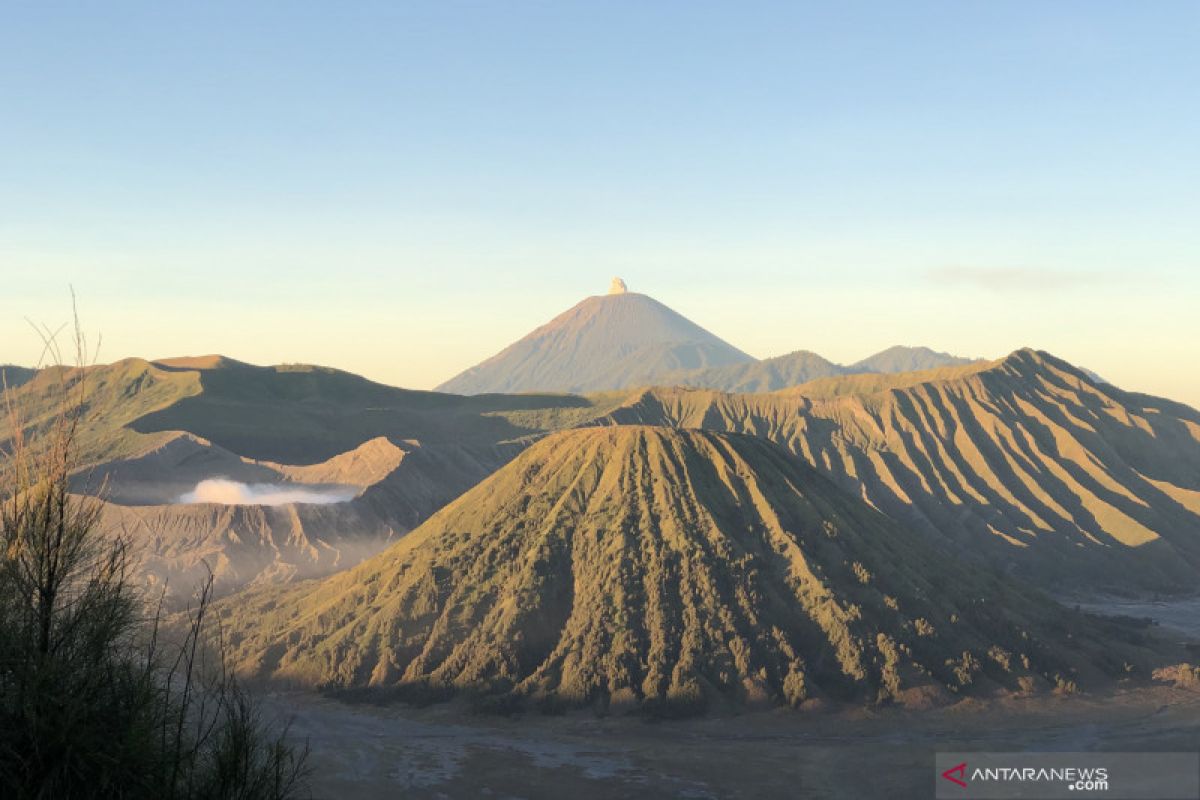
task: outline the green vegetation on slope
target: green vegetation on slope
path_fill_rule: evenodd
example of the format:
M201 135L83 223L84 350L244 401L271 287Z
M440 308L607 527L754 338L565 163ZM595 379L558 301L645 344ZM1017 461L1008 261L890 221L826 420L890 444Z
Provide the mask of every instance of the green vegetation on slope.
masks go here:
M51 401L56 413L40 416L27 435L13 438L0 456L0 789L11 800L54 798L141 798L277 800L296 796L305 758L286 741L286 731L270 731L257 708L222 666L208 661L209 644L217 640L205 622L209 594L201 594L198 610L189 615L176 642L160 627L151 600L141 593L127 541L107 534L101 524L102 502L70 494L70 483L79 466L78 433L97 429L89 418L97 399L110 401L111 390L88 395L79 370L60 372L53 386L65 392ZM147 376L141 365L127 365L140 381Z
M167 438L161 435L142 436L129 427L132 422L201 392L199 377L196 372L176 372L163 369L141 359L127 359L112 364L85 368L57 367L42 369L12 392L12 397L29 435L34 435L46 429L60 413L64 397L79 380L86 380L87 397L77 441L81 463L91 464L134 455L146 449L162 444ZM9 441L13 435L7 418L0 418L0 444Z
M346 453L371 440L385 436L393 442L418 441L423 445L448 444L484 450L589 420L617 408L628 395L617 393L589 398L567 395L486 395L467 397L393 388L335 369L302 365L259 367L220 357L150 361L131 359L79 370L58 367L40 370L12 393L28 430L34 433L54 418L64 394L85 373L88 381L87 413L80 435L81 461L89 465L137 457L168 443L178 431L189 432L239 456L289 465L313 465ZM7 419L0 419L0 444L11 438Z
M143 432L186 430L246 457L290 464L310 464L326 460L383 435L395 441L418 440L425 446L442 443L485 447L545 431L538 425L541 415L553 416L567 409L587 409L592 405L587 399L566 395L487 395L468 397L394 388L334 369L302 365L259 367L227 362L216 368L195 370L184 368L182 374L196 376L203 390L170 406L136 419L132 427ZM516 413L522 424L509 421L507 413Z
M412 528L513 457L548 426L572 425L618 407L624 396L590 399L566 396L456 396L391 388L336 370L302 366L261 368L217 356L149 362L133 359L83 370L47 369L12 392L29 434L41 431L59 415L64 394L86 376L86 408L79 433L80 471L72 477L72 491L91 494L103 487L106 502L103 526L131 537L140 575L157 586L167 585L169 606L185 601L200 578L213 569L220 595L252 582L285 581L324 574L356 564ZM217 477L249 483L335 484L360 489L353 501L326 506L307 504L274 507L177 504L178 498L202 480ZM12 434L0 420L0 445Z

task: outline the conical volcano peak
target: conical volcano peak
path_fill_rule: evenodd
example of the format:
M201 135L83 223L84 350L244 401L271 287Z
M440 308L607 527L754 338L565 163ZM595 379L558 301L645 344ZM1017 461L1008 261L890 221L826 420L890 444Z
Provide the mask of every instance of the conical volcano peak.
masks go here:
M462 394L546 391L587 392L651 385L676 372L750 362L754 359L651 297L631 292L621 278L614 278L608 295L590 296L483 362L440 385L437 390Z

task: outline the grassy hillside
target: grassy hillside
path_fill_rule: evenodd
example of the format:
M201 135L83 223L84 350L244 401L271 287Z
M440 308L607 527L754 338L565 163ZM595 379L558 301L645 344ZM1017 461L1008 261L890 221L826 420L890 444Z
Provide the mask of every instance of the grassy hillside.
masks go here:
M83 369L56 367L41 370L13 391L13 397L24 423L31 432L44 428L58 414L65 393L80 380L86 381L87 402L78 441L84 462L98 462L129 456L162 443L167 439L163 435L143 436L130 427L134 421L203 391L198 373L166 370L141 359L128 359L111 364ZM0 420L0 442L6 442L12 435L6 417Z
M177 431L186 431L243 457L291 465L318 464L383 436L395 442L415 439L424 445L444 443L485 448L591 419L618 406L628 395L617 393L589 398L566 395L485 395L470 397L397 389L333 369L301 365L257 367L217 356L150 362L136 358L80 370L65 368L42 369L13 391L26 426L36 431L56 415L65 390L86 375L88 395L80 439L85 463L100 463L136 456L165 445ZM0 444L11 436L6 419L0 419Z
M380 436L396 440L418 440L425 446L443 443L490 448L497 443L543 432L542 421L570 409L590 409L588 399L566 395L485 395L470 397L400 389L372 382L355 375L323 367L303 366L258 367L227 362L213 369L172 368L199 381L200 392L137 419L131 427L143 433L171 430L187 430L243 456L290 464L310 464L329 459ZM511 421L506 415L511 412L519 422Z
M771 395L731 395L695 390L647 390L606 419L613 424L645 423L751 433L782 444L842 486L898 520L922 530L963 552L992 561L1048 586L1119 590L1190 591L1200 582L1200 413L1185 406L1125 392L1094 382L1082 372L1045 353L1022 350L1000 361L898 375L863 375L821 380Z
M45 369L13 391L30 432L52 421L64 394L84 376L88 393L79 439L84 466L72 480L74 492L92 493L102 489L108 502L104 525L131 535L142 575L155 584L169 584L169 601L186 599L207 567L215 570L218 592L229 592L249 582L282 581L323 574L353 565L412 528L513 457L548 426L570 425L618 407L624 395L589 399L566 396L456 396L391 388L336 370L298 366L259 368L217 356L152 362L133 359L83 370ZM217 477L253 484L334 484L359 490L357 498L334 507L181 505L176 501L202 480ZM0 419L0 445L11 435Z
M500 706L522 699L544 706L591 704L672 713L694 713L712 702L801 705L813 699L919 702L960 693L1052 689L1145 671L1152 658L1129 629L1092 622L992 574L961 565L842 491L777 447L760 438L658 428L624 426L557 433L536 444L391 548L349 572L316 583L248 592L223 607L232 644L242 671L331 686L391 688L407 696L472 692Z

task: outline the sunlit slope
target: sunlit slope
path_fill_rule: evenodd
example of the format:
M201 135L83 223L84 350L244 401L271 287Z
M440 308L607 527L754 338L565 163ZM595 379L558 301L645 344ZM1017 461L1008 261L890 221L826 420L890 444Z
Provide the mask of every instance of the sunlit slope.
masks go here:
M21 419L30 432L41 430L60 413L65 392L77 397L73 389L81 379L85 381L86 405L77 439L82 460L89 463L129 456L164 443L167 437L158 432L148 436L140 435L129 426L133 421L202 392L199 374L195 372L178 372L162 368L142 359L127 359L115 363L81 369L56 367L39 370L12 390L12 399ZM12 436L7 415L0 418L0 444Z
M255 366L218 356L157 360L130 359L80 370L65 368L44 368L11 390L14 402L29 430L43 428L60 411L63 394L85 376L87 393L79 440L83 463L101 463L143 455L165 445L183 431L241 457L296 466L320 464L376 439L485 448L587 421L623 403L626 394L598 395L592 398L563 395L536 395L467 397L389 387L340 370L307 365ZM0 419L0 444L11 436L6 416Z
M594 703L692 711L719 697L740 704L779 703L799 705L812 698L923 701L957 692L1047 688L1140 671L1146 654L1127 642L1135 637L1126 628L1097 626L1002 578L959 564L852 497L773 444L756 437L620 425L559 433L542 440L385 552L348 572L315 583L243 593L223 606L237 665L248 673L343 687L388 687L417 693L467 691L553 704Z
M87 390L80 434L81 466L71 482L74 491L106 498L105 530L128 533L141 577L167 588L170 605L185 601L210 567L222 594L246 584L322 575L354 565L411 529L512 458L549 426L571 425L618 406L624 396L585 398L547 395L462 397L390 388L337 370L301 366L258 367L217 356L149 362L135 359L80 370L44 369L13 391L13 399L31 432L47 425L60 410L63 396L84 375ZM222 506L179 502L202 481L216 478L253 485L301 484L354 495L351 500L327 506L303 504ZM0 446L10 434L0 419Z
M499 414L510 409L553 412L561 408L589 405L585 399L552 395L476 398L401 389L372 382L357 375L323 367L300 365L261 367L226 361L212 368L174 367L199 380L201 392L138 420L132 425L138 431L186 430L243 456L291 464L311 464L331 458L378 437L419 441L425 445L447 442L484 446L542 431L514 425Z
M462 394L541 391L592 392L659 383L668 374L752 361L751 357L655 300L642 294L625 293L590 297L483 362L442 384L437 390Z
M1200 413L1185 406L1095 383L1083 372L1045 353L1023 350L997 362L898 375L863 375L826 379L769 395L732 395L694 390L647 390L607 418L612 423L646 423L752 433L783 444L844 487L896 519L934 534L958 548L1055 588L1189 590L1200 583Z
M60 412L63 396L85 378L86 396L78 439L84 471L75 482L79 491L98 490L107 478L109 497L118 503L167 503L201 479L218 475L247 482L283 480L305 483L348 483L367 488L399 470L423 485L445 484L445 489L425 493L450 499L512 457L529 437L592 418L621 404L625 395L601 396L593 399L558 395L464 397L388 387L342 371L312 366L258 367L217 356L148 362L137 358L80 370L56 368L42 370L12 392L13 401L30 433L45 427ZM0 445L11 436L6 415L0 419ZM401 468L402 454L423 451Z

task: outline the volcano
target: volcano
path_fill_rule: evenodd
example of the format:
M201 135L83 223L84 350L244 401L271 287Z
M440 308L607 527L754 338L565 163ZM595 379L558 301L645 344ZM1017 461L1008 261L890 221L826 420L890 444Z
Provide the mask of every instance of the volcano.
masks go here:
M647 295L628 292L623 281L615 279L608 295L589 297L492 357L437 387L438 391L460 394L507 393L537 391L582 392L610 390L656 383L665 375L743 363L754 363L754 359Z
M837 701L923 703L964 693L1069 689L1079 683L1146 671L1153 654L1136 644L1137 632L1065 609L1020 584L953 559L845 492L775 444L751 436L648 426L617 426L566 431L546 437L379 555L353 569L318 582L251 590L223 606L236 664L243 673L329 687L371 687L427 697L465 692L502 703L630 708L675 714L697 712L713 702L747 706Z

